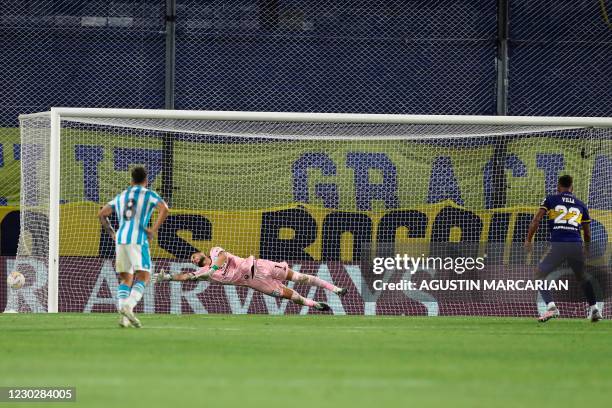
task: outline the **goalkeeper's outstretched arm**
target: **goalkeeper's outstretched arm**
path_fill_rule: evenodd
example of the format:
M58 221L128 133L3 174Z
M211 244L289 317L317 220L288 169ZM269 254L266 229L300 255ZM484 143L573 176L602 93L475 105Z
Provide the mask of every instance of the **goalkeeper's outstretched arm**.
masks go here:
M224 250L217 254L214 260L205 256L202 259L203 262L198 270L193 272L182 273L171 275L163 270L160 272L154 275L154 282L173 281L178 281L180 282L194 280L210 280L211 275L218 270L225 266L227 259L227 255ZM192 255L192 261L194 259Z
M209 275L204 274L198 276L192 272L182 273L172 275L163 270L162 271L154 275L154 282L175 281L181 282L186 281L209 280Z

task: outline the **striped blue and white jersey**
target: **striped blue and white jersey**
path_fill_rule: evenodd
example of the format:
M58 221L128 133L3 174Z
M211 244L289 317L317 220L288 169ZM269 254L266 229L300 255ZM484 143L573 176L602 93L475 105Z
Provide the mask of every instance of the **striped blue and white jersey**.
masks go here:
M119 194L112 200L108 203L116 213L119 220L119 228L116 234L117 238L117 244L136 244L141 245L148 244L148 238L145 230L149 223L152 214L156 206L162 199L157 193L142 186L131 186Z

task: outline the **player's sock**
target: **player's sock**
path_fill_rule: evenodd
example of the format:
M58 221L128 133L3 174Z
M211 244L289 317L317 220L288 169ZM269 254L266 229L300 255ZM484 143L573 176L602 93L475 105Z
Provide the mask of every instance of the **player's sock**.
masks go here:
M131 291L131 292L127 301L130 306L132 308L136 306L142 297L145 289L145 282L143 281L136 281L133 285Z
M293 275L291 280L294 282L307 284L311 286L315 286L320 287L326 289L335 293L341 290L341 289L330 283L315 276L306 274L299 273L294 271Z
M130 288L128 285L124 284L120 284L118 288L117 296L118 302L117 306L119 311L122 308L128 298L130 294Z
M318 303L313 300L302 296L300 294L295 291L294 290L291 296L291 300L295 303L306 306L313 307Z
M555 302L552 301L547 303L547 308L548 310L556 308L556 306Z
M543 289L539 291L543 300L547 305L554 301L553 300L551 292L549 290L545 290Z
M586 278L583 282L583 289L588 302L589 306L593 306L596 305L596 299L593 287L591 281L587 279Z

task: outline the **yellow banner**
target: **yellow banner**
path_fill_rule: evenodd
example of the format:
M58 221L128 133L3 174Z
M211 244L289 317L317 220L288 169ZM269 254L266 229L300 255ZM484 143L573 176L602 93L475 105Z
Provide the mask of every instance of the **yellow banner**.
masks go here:
M410 209L362 212L341 211L306 205L295 205L261 210L219 211L172 210L158 237L151 243L152 257L186 259L193 250L209 250L211 246L220 246L237 255L263 257L293 249L315 260L330 259L349 262L357 260L359 248L354 247L364 242L373 246L381 243L399 246L432 242L454 242L467 241L504 243L508 245L523 241L530 221L538 207L518 207L471 211L449 201ZM98 205L91 203L61 205L60 242L60 255L86 257L113 256L113 241L103 232L97 217ZM612 229L612 211L591 210L593 242L608 243ZM4 247L10 241L16 245L19 234L16 218L17 207L0 207L0 221L4 235L0 236ZM23 240L25 252L33 248L47 248L45 216L38 215L39 222L29 224ZM35 246L33 240L41 240ZM545 229L544 220L540 228Z
M261 247L272 242L276 245L293 245L298 242L305 243L304 251L316 260L321 259L325 247L330 248L339 239L340 260L353 261L353 245L358 239L355 235L362 234L359 239L371 242L392 241L399 245L410 243L425 243L433 239L452 242L467 241L489 242L494 238L496 242L522 242L528 224L538 207L517 207L487 210L469 211L449 201L415 208L387 211L355 212L332 210L319 207L298 205L260 210L236 211L205 211L171 210L170 215L158 238L151 244L152 256L160 258L174 258L173 248L191 246L205 251L212 246L221 246L235 254L243 256L269 253L270 248ZM60 256L99 256L102 231L97 217L98 205L87 203L63 205L61 209L61 222ZM594 240L607 240L612 227L611 211L592 210ZM203 230L208 231L208 235L201 240Z

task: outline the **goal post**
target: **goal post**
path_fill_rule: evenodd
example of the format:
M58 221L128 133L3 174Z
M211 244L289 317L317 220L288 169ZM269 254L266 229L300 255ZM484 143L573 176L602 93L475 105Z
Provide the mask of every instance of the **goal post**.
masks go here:
M188 252L218 245L237 255L273 258L353 287L347 299L329 299L335 314L476 314L527 315L535 303L534 292L505 290L483 293L449 293L438 290L404 290L387 294L367 293L372 276L365 276L363 261L382 251L445 252L449 243L465 243L461 251L491 252L498 260L487 276L510 276L518 280L529 279L535 260L519 266L512 259L522 244L516 239L524 233L526 215L534 211L562 172L576 176L576 194L594 210L594 238L600 245L593 272L602 278L601 299L609 297L610 242L612 235L612 118L418 115L191 111L133 109L53 108L49 111L21 116L22 158L21 234L15 269L22 269L31 286L9 292L8 304L20 311L113 311L112 246L95 219L93 211L127 186L130 166L141 164L149 168L153 189L162 192L160 171L169 171L173 178L172 216L152 247L155 267L175 272L189 270ZM147 312L305 313L300 309L242 288L214 287L203 282L149 287L142 308ZM174 139L172 169L163 162L164 136ZM574 289L561 295L577 316L581 307ZM304 295L326 296L299 286ZM413 276L426 274L438 276L426 267Z
M52 108L50 113L49 168L49 237L48 242L49 246L48 273L48 313L57 313L59 309L59 250L60 208L60 182L61 156L60 152L61 134L61 118L60 113L56 109Z

